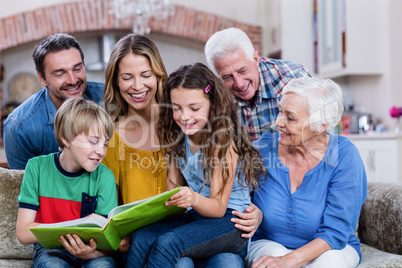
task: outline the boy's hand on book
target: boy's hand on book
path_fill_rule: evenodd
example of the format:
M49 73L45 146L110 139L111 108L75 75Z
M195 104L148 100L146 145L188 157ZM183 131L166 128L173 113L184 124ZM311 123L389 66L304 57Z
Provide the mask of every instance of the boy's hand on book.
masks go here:
M83 218L99 218L104 219L106 218L98 214L93 213L89 215L88 215L85 217Z
M128 251L129 247L130 235L126 237L122 240L118 249L120 252L124 252L123 253Z
M169 198L171 199L164 204L167 206L175 206L179 207L186 208L193 206L196 201L197 197L197 194L188 187L184 186L186 187L182 187L180 191Z
M66 249L69 252L73 255L81 259L85 260L89 260L104 256L104 255L106 255L101 252L96 250L97 245L94 239L92 238L90 239L89 244L85 244L80 238L78 235L74 234L73 235L67 234L66 237L62 236L61 236L59 240Z

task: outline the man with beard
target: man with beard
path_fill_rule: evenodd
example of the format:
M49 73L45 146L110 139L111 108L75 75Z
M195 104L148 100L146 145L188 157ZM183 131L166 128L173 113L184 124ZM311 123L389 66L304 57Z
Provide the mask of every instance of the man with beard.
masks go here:
M87 82L84 59L84 56L80 46L76 39L68 34L61 33L49 36L40 42L35 48L32 56L35 64L38 78L44 88L32 96L15 109L8 117L4 126L4 143L7 160L10 169L24 169L28 160L33 157L41 155L47 155L53 152L57 152L59 147L56 141L54 133L54 118L57 110L67 98L81 96L98 104L103 100L103 83Z
M209 38L205 46L205 53L207 62L212 71L221 78L231 92L235 99L242 124L248 128L249 138L252 141L258 139L263 133L276 131L274 123L279 112L278 104L280 100L283 87L291 80L298 77L309 76L308 71L301 65L288 61L271 59L260 57L246 33L237 28L229 28L217 32Z

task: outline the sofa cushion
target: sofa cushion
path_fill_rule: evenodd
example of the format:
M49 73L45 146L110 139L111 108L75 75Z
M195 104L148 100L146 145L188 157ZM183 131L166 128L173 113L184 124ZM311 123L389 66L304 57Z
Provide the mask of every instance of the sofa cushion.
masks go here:
M368 186L368 195L366 200L362 207L362 209L359 221L359 237L361 242L365 244L387 252L402 255L402 205L402 184L369 183Z
M374 268L372 267L379 268L402 268L402 255L399 255L385 252L369 246L362 243L361 248L362 254L363 256L361 262L357 267L358 268Z
M20 259L0 259L0 267L3 268L27 268L31 267L32 263L32 260Z
M34 246L32 244L28 245L21 245L16 237L16 224L18 212L18 197L24 172L23 170L11 170L0 168L0 203L3 207L0 211L0 258L5 259L32 259L34 250ZM0 267L8 267L1 265L0 263ZM11 266L15 268L20 266Z

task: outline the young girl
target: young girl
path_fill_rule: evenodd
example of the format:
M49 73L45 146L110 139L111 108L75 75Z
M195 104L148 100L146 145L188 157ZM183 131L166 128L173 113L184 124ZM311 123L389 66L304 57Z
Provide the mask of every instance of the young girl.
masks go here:
M246 247L248 240L241 236L242 232L235 227L231 220L233 210L244 212L250 202L250 189L257 186L256 178L265 172L259 153L249 144L245 129L240 125L235 105L224 84L204 64L198 63L181 67L170 75L164 86L157 131L163 152L169 156L167 188L171 189L179 185L183 186L180 192L172 196L166 205L190 208L187 214L151 225L135 232L132 236L126 267L143 267L146 263L148 267L174 267L178 259L186 256L197 260L204 259L216 254L224 252L240 253Z

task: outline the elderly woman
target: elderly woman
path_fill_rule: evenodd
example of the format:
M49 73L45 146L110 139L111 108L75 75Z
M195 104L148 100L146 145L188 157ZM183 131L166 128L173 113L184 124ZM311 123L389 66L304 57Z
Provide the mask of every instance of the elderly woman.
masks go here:
M329 134L339 121L343 111L342 94L340 87L332 81L305 77L292 80L284 89L282 98L279 104L280 112L276 121L278 132L273 134L267 133L254 143L261 153L268 175L267 179L254 194L254 202L263 212L264 218L252 241L246 261L249 267L356 267L361 259L360 244L354 233L358 222L361 207L367 195L367 186L365 170L357 148L347 138Z

